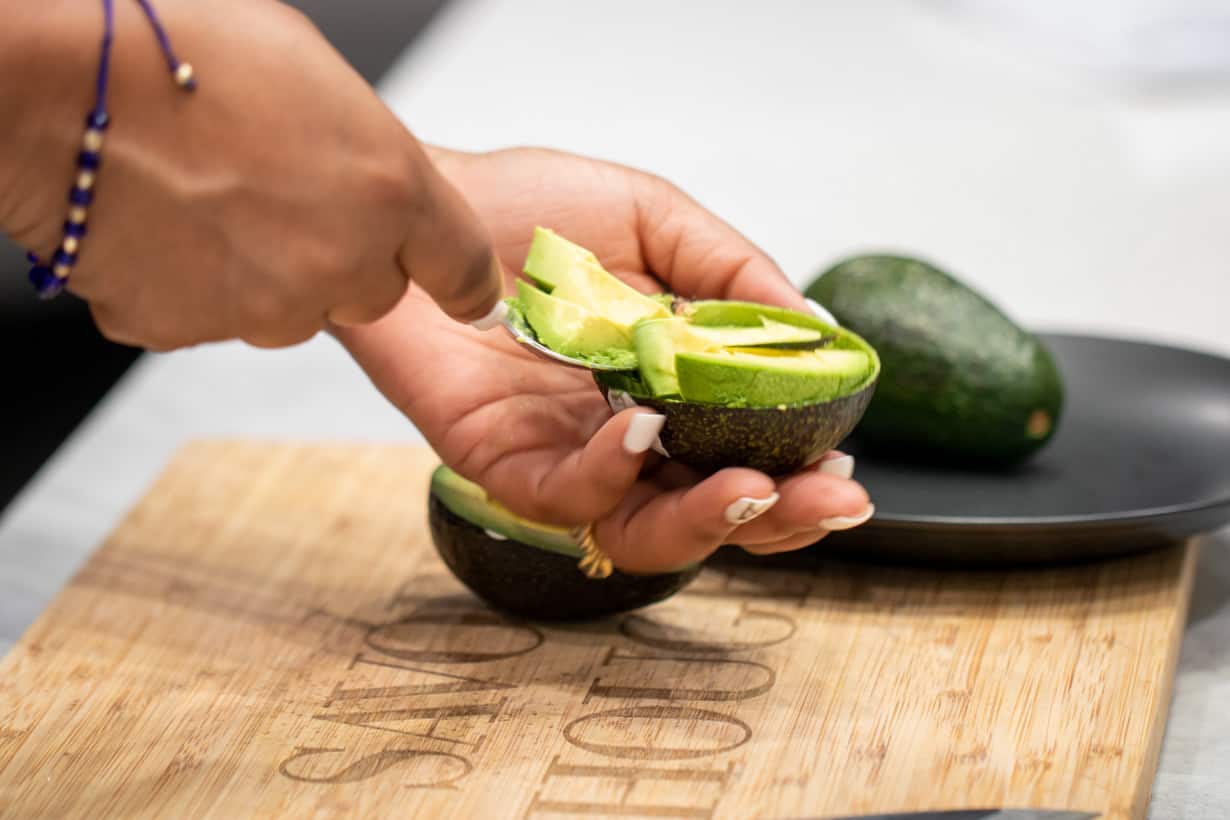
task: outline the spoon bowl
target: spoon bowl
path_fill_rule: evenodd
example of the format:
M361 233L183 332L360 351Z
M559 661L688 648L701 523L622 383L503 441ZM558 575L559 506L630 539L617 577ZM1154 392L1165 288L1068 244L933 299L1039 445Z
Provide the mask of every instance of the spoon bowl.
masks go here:
M544 345L536 339L528 326L524 324L524 320L514 311L504 310L501 315L499 322L517 342L543 357L558 363L582 369L601 372L621 372L620 368L610 365L576 359L557 352Z

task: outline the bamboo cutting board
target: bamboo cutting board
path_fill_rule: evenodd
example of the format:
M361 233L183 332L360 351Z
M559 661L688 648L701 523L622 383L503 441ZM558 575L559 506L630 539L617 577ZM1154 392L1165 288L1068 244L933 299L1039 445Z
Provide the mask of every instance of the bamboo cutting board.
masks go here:
M1143 817L1158 756L1195 558L1194 546L1091 566L1026 572L962 574L823 563L793 570L740 562L711 567L683 595L640 612L579 627L509 621L483 607L450 576L435 556L424 520L427 478L435 458L424 450L350 446L299 446L218 442L187 447L0 666L0 816L560 818L575 817L787 818L876 811L995 806L1082 809L1121 819Z

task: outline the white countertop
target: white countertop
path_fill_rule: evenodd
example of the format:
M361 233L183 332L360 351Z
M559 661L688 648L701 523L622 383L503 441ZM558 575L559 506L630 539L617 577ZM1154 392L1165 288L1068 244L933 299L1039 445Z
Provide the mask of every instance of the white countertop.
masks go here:
M769 251L800 285L839 255L885 247L932 257L984 291L1030 327L1134 336L1230 355L1230 252L1230 90L1206 88L1148 92L1122 77L1069 70L1029 43L953 14L960 2L625 2L600 4L541 0L455 2L386 79L381 92L424 140L472 150L520 144L548 145L637 165L670 177ZM266 352L230 343L143 359L0 519L0 651L7 649L149 484L175 449L192 437L226 435L303 439L421 440L331 340L320 338L291 350ZM1151 815L1156 820L1230 817L1230 643L1230 536L1208 541L1200 570Z

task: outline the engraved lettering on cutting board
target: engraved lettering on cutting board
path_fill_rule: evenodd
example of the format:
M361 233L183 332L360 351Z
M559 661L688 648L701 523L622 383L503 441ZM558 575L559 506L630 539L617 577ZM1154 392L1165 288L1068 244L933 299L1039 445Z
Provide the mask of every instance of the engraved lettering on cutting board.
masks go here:
M563 764L557 754L540 781L544 787L559 785L563 793L575 792L590 784L617 784L623 788L617 803L578 800L544 798L541 790L535 794L524 816L537 814L568 815L643 815L656 817L709 818L734 769L734 762L728 763L725 769L665 767L638 765L593 765ZM653 804L637 801L637 786L655 781L685 783L695 790L700 784L702 793L713 798L713 807Z
M537 730L560 714L558 704L544 714L527 701L542 667L523 660L549 646L562 658L575 654L575 669L559 679L588 682L584 689L571 682L563 688L576 694L566 722L549 731L560 741L536 782L522 816L648 815L662 817L711 818L739 769L739 751L755 736L755 726L740 714L740 705L767 695L776 684L781 645L794 636L798 624L789 612L806 600L812 579L776 572L708 569L693 586L670 602L627 615L599 631L554 633L552 626L532 626L479 607L473 600L439 594L439 573L428 573L406 580L388 607L395 617L383 623L341 618L336 622L354 628L350 663L312 716L314 726L343 726L347 745L304 736L277 768L283 776L303 784L346 784L378 779L405 787L455 790L483 787L477 777L490 753L492 725L512 723L514 735ZM652 788L663 781L687 782L689 788L666 799Z
M717 711L686 706L653 704L609 709L577 718L563 728L564 739L576 747L608 757L650 760L677 760L711 756L737 748L752 739L752 728L744 721ZM700 748L646 744L601 742L590 738L583 723L599 720L622 719L627 725L627 735L639 736L645 733L635 724L639 719L652 721L656 739L669 732L661 731L665 723L675 720L685 724L692 737L688 739L689 744L703 735ZM718 731L707 731L707 724L717 724Z
M401 763L416 764L413 772L400 772L400 784L406 787L437 787L446 786L468 774L473 766L463 756L442 752L433 752L410 749L388 749L362 757L346 766L331 770L326 774L305 774L296 763L305 759L344 754L346 750L335 748L298 748L294 754L279 765L279 772L287 778L304 783L331 784L358 782L375 776ZM423 776L423 782L416 782L415 775ZM327 767L329 762L312 760ZM424 765L429 760L432 765Z
M410 788L452 789L475 768L470 756L481 749L489 738L485 730L503 714L509 701L506 692L518 686L484 676L459 674L450 668L458 664L483 664L520 657L541 647L545 634L530 625L514 623L488 610L420 608L390 622L374 623L348 618L336 618L337 623L360 628L362 645L352 656L344 678L336 684L312 720L364 730L353 748L301 745L277 767L282 775L298 782L329 784L357 782L384 775L398 778L399 785ZM378 737L391 740L381 748L370 749L371 740ZM371 680L375 675L385 685L355 685L355 681Z
M588 704L594 698L634 698L669 701L738 701L767 694L777 680L774 670L761 662L724 657L695 657L684 655L657 656L651 655L620 655L617 647L612 647L603 666L610 666L617 661L629 661L624 672L625 681L596 677L582 702ZM655 676L674 680L681 679L686 681L699 678L710 683L709 687L646 686L647 678L651 683Z
M545 638L542 632L532 627L514 624L492 612L484 611L444 611L418 612L389 624L379 625L368 631L365 640L369 647L390 657L428 663L459 664L498 660L528 653L541 646ZM494 648L489 640L479 639L475 648L462 648L462 644L446 644L444 648L418 645L419 640L432 638L430 630L432 626L464 627L468 630L507 633L508 638L514 633L522 633L518 638Z
M795 607L807 597L796 585L793 575L761 576L756 606L752 607L729 576L714 584L710 570L697 582L698 594L681 593L682 606L669 604L621 618L619 634L650 651L668 649L670 654L622 651L618 645L611 645L582 703L614 703L570 722L564 729L565 739L584 757L577 759L571 751L554 757L522 817L595 816L714 817L739 761L728 758L725 770L695 765L700 759L732 754L751 740L755 729L736 714L738 704L767 694L776 682L776 671L766 662L730 654L752 654L783 643L795 634L798 624L790 615L769 610L771 599ZM637 787L658 780L695 781L685 790L646 793ZM605 758L614 762L645 761L636 765L604 766L594 762ZM669 762L687 760L690 767L669 766Z

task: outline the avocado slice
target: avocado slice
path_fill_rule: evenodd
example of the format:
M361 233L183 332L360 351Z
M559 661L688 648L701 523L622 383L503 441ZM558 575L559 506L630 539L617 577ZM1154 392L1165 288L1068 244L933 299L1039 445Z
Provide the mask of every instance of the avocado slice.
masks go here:
M542 289L549 292L556 288L571 269L585 262L599 263L592 252L560 236L550 229L535 226L531 243L522 271Z
M428 519L433 542L443 562L466 587L491 606L513 614L544 620L581 620L602 617L643 607L670 597L690 583L701 571L699 563L667 574L633 575L616 570L605 579L589 579L577 567L580 552L565 529L522 519L488 498L484 490L442 465L433 473L428 499Z
M712 327L732 326L747 327L761 327L766 321L822 331L833 331L833 327L814 316L785 308L737 300L704 300L692 301L678 300L675 307L676 314L685 318L693 325Z
M802 327L773 320L763 316L761 326L708 326L689 324L692 334L707 340L718 346L735 348L762 347L801 349L823 345L835 337L827 336L822 330Z
M714 352L681 352L675 357L680 394L686 401L729 406L786 406L828 401L858 386L865 378L871 366L865 352L849 350L785 351L757 350L744 348Z
M619 369L635 369L636 357L629 334L603 316L578 305L539 290L525 281L518 281L518 302L515 306L540 342L561 354L597 364L611 365Z
M675 361L678 350L702 351L722 349L719 344L695 332L686 320L679 318L666 318L643 321L634 328L633 340L640 377L653 396L679 396L679 389Z
M659 298L654 298L641 293L605 270L593 253L545 228L536 227L523 272L556 298L587 309L599 315L621 328L630 339L633 326L642 319L670 316L669 307Z
M1032 455L1052 437L1060 419L1064 400L1064 384L1052 355L1038 337L1019 326L985 296L946 271L922 259L896 255L871 254L847 258L830 267L807 287L807 295L828 306L839 321L873 345L883 359L883 376L856 437L870 447L901 456L916 455L1001 465L1018 462Z
M635 324L645 319L670 317L669 310L662 303L641 293L606 271L596 262L583 261L569 270L552 292L553 296L588 309L603 316L630 336Z
M832 339L821 330L804 328L764 318L760 326L698 326L681 317L642 321L634 328L633 341L641 377L655 396L680 396L675 356L682 352L719 352L725 348L740 348L823 344Z

